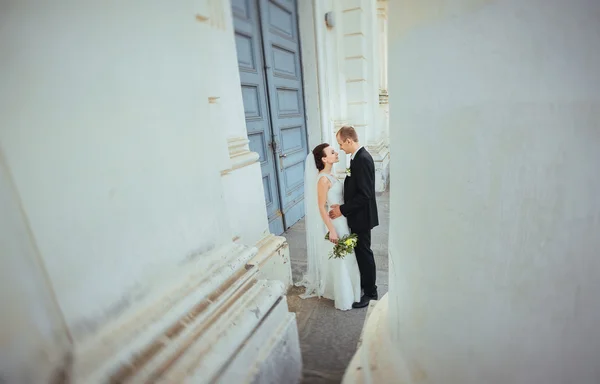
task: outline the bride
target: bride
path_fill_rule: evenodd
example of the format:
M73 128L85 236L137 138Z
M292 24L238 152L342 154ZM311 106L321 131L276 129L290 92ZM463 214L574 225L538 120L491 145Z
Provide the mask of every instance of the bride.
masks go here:
M328 214L330 206L336 204L343 205L343 184L332 175L332 166L339 161L339 155L329 144L324 143L317 146L307 157L305 167L305 215L307 247L307 271L302 281L296 285L306 286L306 292L300 297L305 298L318 296L334 300L334 307L341 310L350 310L354 302L360 301L361 296L360 275L356 258L353 252L342 258L329 258L334 245L340 238L350 233L346 218L342 216L336 219L330 219ZM329 231L329 240L324 239Z

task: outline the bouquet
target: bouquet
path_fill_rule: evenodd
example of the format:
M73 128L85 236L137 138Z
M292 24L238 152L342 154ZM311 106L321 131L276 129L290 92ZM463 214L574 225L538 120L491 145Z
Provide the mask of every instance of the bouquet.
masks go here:
M350 234L339 238L337 245L336 243L332 251L331 251L329 259L334 258L344 258L345 256L353 251L357 244L357 234ZM325 240L329 240L329 232L325 235Z

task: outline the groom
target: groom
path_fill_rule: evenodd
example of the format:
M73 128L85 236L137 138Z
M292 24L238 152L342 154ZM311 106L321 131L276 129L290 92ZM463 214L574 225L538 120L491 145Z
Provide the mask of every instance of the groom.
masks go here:
M361 276L361 286L364 293L360 301L353 304L353 308L362 308L367 306L370 300L378 300L376 281L376 270L373 252L371 248L371 229L379 224L375 194L375 173L374 162L369 152L360 145L357 134L354 128L350 126L344 126L337 132L336 139L341 149L346 153L351 155L350 167L344 183L344 195L345 205L333 205L329 215L333 219L344 215L347 219L351 231L357 235L358 240L355 252Z

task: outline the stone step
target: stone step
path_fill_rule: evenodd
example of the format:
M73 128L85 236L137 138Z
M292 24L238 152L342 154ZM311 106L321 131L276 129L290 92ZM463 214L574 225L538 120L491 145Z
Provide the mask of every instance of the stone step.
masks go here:
M90 345L87 363L92 364L91 356L96 357L96 369L90 369L85 376L80 372L77 382L118 382L132 384L152 382L157 383L176 383L189 381L196 383L221 382L257 383L273 377L284 382L294 383L300 379L302 367L295 314L288 312L284 284L278 280L259 279L259 263L255 260L256 249L248 249L243 246L235 246L211 272L209 278L189 281L182 277L182 286L162 301L155 301L154 311L145 311L132 318L125 324L116 324L110 329L116 332L98 340L93 349Z

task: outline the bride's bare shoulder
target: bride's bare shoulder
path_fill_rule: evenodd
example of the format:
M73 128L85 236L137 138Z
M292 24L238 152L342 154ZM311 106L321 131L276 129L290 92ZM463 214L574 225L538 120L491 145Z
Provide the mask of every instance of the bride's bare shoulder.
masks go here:
M319 179L317 183L320 186L327 186L327 187L331 186L331 182L328 177L324 174L319 174Z

